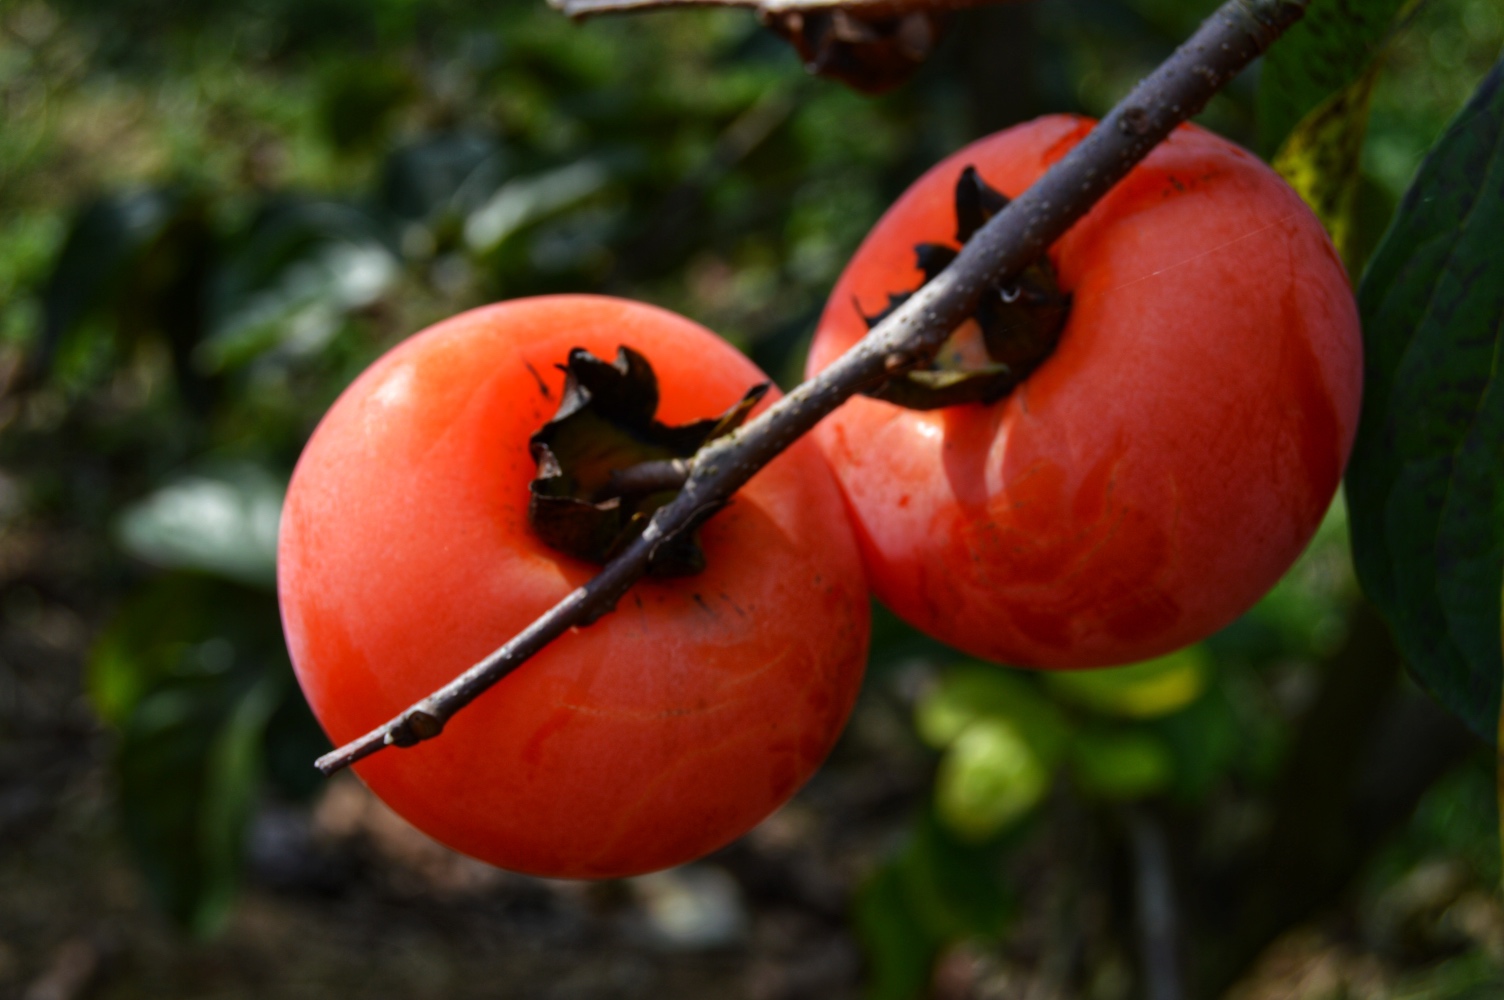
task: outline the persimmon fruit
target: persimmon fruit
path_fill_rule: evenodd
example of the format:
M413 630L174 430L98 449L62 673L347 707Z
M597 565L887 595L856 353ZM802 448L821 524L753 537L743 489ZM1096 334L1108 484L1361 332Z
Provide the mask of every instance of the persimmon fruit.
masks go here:
M1348 277L1316 217L1270 168L1237 146L1193 125L1181 126L1049 250L1048 256L1070 308L1053 351L1002 400L915 411L875 398L854 398L820 425L816 435L841 483L875 595L919 629L976 656L1020 666L1073 669L1145 660L1201 638L1233 620L1273 585L1306 545L1334 497L1353 438L1360 402L1362 366L1358 319ZM934 245L954 240L961 208L957 187L967 166L1005 196L1017 196L1086 135L1092 121L1055 115L1015 127L968 146L923 175L881 218L836 284L815 336L807 366L813 376L859 339L890 297L914 290Z
M390 807L444 844L504 868L560 877L616 877L667 867L713 851L746 831L788 798L827 756L853 704L865 662L870 611L859 556L835 482L813 441L801 441L764 468L698 532L707 565L698 575L642 580L603 619L561 637L450 720L442 735L411 748L387 750L355 765L360 776ZM286 501L279 545L279 591L286 635L300 684L331 740L343 743L381 724L487 655L600 569L543 545L528 524L529 485L536 472L528 441L557 410L565 378L559 367L576 347L608 359L623 344L650 360L659 380L658 418L680 424L720 414L764 377L746 357L702 327L654 307L598 297L558 296L509 302L460 315L410 338L379 359L344 392L317 428L297 466Z

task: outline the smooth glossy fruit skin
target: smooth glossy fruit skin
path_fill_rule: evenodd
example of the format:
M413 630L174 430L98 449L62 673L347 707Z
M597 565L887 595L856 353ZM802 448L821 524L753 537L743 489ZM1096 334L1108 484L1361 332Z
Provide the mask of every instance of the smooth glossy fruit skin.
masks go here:
M763 470L701 532L709 569L696 577L637 583L611 615L562 637L453 718L442 736L410 749L387 749L356 766L361 777L388 805L431 836L465 853L511 870L561 877L616 877L671 866L710 852L745 832L793 794L830 751L855 699L865 661L870 609L857 551L835 483L813 442L800 442ZM298 463L283 512L278 585L286 635L302 689L333 742L340 744L386 721L504 643L599 569L542 546L528 528L529 436L555 413L564 380L556 366L578 345L609 361L622 343L647 355L660 377L660 419L678 424L723 412L764 376L729 344L687 320L649 306L598 297L559 296L509 302L457 316L403 342L364 372L327 413Z
M1253 155L1199 128L1183 125L1049 251L1073 307L1056 352L1005 401L919 413L867 398L853 399L820 425L817 434L847 497L872 586L880 599L917 628L976 656L1024 667L1071 668L1118 664L1153 657L1204 637L1236 618L1272 586L1307 544L1333 497L1351 446L1359 410L1362 368L1358 318L1347 275L1317 220L1289 187ZM954 239L953 187L965 164L975 164L991 186L1016 197L1091 129L1087 119L1054 115L981 139L928 172L879 220L834 289L813 342L807 372L816 374L866 332L859 308L875 314L890 293L918 286L913 245Z

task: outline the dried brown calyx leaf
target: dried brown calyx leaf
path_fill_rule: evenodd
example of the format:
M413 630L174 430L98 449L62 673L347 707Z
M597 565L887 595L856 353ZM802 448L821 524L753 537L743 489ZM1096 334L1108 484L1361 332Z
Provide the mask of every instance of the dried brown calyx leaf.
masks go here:
M926 410L973 402L988 404L1005 397L1052 353L1069 312L1070 296L1060 290L1052 264L1043 257L1012 281L988 288L969 320L959 326L927 365L898 373L868 394L912 409ZM1009 203L1007 197L987 184L970 164L963 171L955 187L956 241L962 246ZM928 243L915 245L917 264L924 275L922 286L943 271L958 255L959 247ZM915 292L889 293L887 306L875 316L862 315L870 330Z
M689 460L703 445L738 428L771 386L766 382L752 387L737 404L720 416L676 427L655 420L659 399L657 378L646 357L623 345L612 364L576 347L563 366L567 378L559 410L529 441L538 472L530 487L529 521L533 529L549 547L582 559L603 564L644 530L654 511L678 495ZM697 538L697 530L719 507L707 509L689 528L664 542L650 562L649 575L664 577L691 575L704 569L705 560Z
M909 79L933 50L946 27L946 12L938 10L889 11L833 8L829 9L782 10L762 9L759 16L768 28L788 41L797 51L810 73L841 81L854 89L873 94L890 90Z

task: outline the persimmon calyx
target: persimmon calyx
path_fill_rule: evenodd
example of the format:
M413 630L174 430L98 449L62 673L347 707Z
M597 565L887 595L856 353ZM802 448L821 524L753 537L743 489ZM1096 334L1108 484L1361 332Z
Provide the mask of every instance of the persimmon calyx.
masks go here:
M898 372L867 394L911 409L924 410L975 402L989 404L1005 397L1052 353L1069 313L1070 295L1061 291L1052 264L1043 257L1010 282L988 288L970 318L956 329L928 364ZM956 241L962 246L1010 201L984 181L973 165L965 167L955 187ZM946 244L928 243L915 245L916 264L924 276L921 288L954 261L960 249ZM915 292L889 293L887 306L875 316L861 315L870 330Z
M940 41L948 21L947 12L933 8L904 11L864 11L858 8L802 9L778 9L763 6L760 11L761 23L793 45L810 73L834 79L867 94L881 94L894 88L911 78Z
M723 415L673 427L655 420L659 399L657 378L647 358L623 344L611 364L578 347L572 350L565 365L557 366L567 375L561 401L555 416L529 439L530 450L538 471L530 485L529 524L540 539L553 549L596 563L604 563L644 530L654 511L675 498L688 472L688 461L703 445L738 428L770 387L769 382L755 385ZM692 575L704 569L705 559L697 538L697 528L719 508L711 508L691 526L660 545L649 566L649 575L664 577Z

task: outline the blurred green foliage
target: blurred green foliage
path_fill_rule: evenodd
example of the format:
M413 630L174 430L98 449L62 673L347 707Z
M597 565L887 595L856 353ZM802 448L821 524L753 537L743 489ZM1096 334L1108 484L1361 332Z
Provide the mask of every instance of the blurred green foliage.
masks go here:
M203 933L222 921L236 884L243 822L260 795L310 796L321 739L291 681L270 586L276 507L299 448L335 395L382 350L433 320L493 299L561 291L622 294L676 309L728 337L786 385L800 378L804 343L840 269L878 214L925 167L982 132L1046 110L1101 114L1194 28L1213 0L1053 0L969 13L913 83L876 101L806 77L789 51L745 13L702 11L571 24L539 3L429 0L24 0L0 6L0 463L21 492L5 526L68 525L97 553L91 566L114 611L96 646L88 683L96 711L115 730L124 828L167 911ZM1301 719L1346 635L1357 592L1349 563L1345 506L1337 504L1301 563L1248 615L1202 645L1144 665L1050 678L972 663L879 614L871 686L888 691L918 676L917 693L901 696L934 768L933 802L859 895L852 920L868 951L872 997L920 996L938 957L958 940L998 940L1018 915L1014 866L1080 811L1104 830L1141 805L1206 820L1205 854L1236 851L1273 796ZM1348 173L1352 265L1368 258L1425 152L1504 46L1504 9L1494 0L1425 0L1386 47L1366 98L1368 130ZM1464 858L1478 880L1497 879L1497 835L1486 780L1473 773L1439 785L1367 875L1377 895L1433 854ZM1276 128L1259 120L1274 85L1250 73L1215 101L1201 121L1248 145L1273 142L1331 94L1306 86ZM1482 990L1498 969L1482 960L1446 973L1459 990Z

